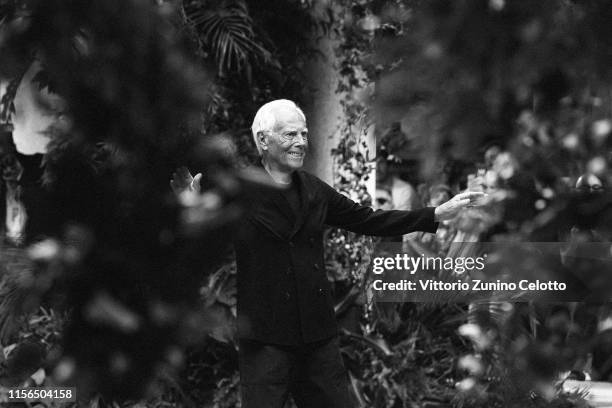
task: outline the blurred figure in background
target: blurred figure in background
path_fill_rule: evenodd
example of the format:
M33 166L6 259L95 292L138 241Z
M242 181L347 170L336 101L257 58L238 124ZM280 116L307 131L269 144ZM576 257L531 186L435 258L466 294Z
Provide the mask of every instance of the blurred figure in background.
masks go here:
M401 210L410 210L420 208L420 201L416 190L411 183L402 179L398 173L388 162L387 157L377 157L376 180L376 188L387 191L390 196L392 209Z
M390 190L384 186L377 186L375 196L374 207L375 209L388 210L394 209L392 196Z

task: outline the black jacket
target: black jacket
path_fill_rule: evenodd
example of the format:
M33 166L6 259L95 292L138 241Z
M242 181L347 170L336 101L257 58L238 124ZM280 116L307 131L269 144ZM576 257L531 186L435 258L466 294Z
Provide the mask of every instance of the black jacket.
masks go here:
M297 171L292 178L300 190L301 210L297 217L293 213L289 204L280 191L255 194L249 214L241 227L241 233L235 243L237 260L238 336L243 339L251 339L274 344L291 345L325 339L335 335L337 330L330 284L327 279L324 264L323 230L325 225L335 226L366 235L387 236L401 235L414 231L435 232L437 225L434 221L434 207L411 211L375 211L369 207L359 205L338 192L318 178L303 171Z

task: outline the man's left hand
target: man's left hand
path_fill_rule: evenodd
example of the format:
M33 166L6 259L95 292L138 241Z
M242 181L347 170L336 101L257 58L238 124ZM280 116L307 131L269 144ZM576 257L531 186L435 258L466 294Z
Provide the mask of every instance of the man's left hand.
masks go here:
M477 201L479 201L487 195L482 192L467 192L458 194L448 201L435 208L435 222L445 221L453 218L464 208L475 205Z

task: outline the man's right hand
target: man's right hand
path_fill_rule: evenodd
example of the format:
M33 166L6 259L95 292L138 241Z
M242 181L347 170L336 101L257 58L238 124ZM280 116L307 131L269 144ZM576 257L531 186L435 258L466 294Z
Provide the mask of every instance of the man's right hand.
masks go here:
M198 173L194 178L186 167L182 166L177 169L173 174L170 183L171 188L178 197L186 193L187 194L193 193L198 194L201 192L201 183L202 173Z
M465 192L456 195L448 201L435 208L435 221L437 222L449 220L458 215L461 210L470 206L480 205L480 200L484 199L487 195L482 192Z

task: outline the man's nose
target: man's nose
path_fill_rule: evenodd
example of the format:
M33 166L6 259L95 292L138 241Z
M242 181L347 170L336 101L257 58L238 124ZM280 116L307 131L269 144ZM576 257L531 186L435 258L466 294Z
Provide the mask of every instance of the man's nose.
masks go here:
M299 134L294 137L294 143L298 145L307 145L308 141L308 137L301 134Z

